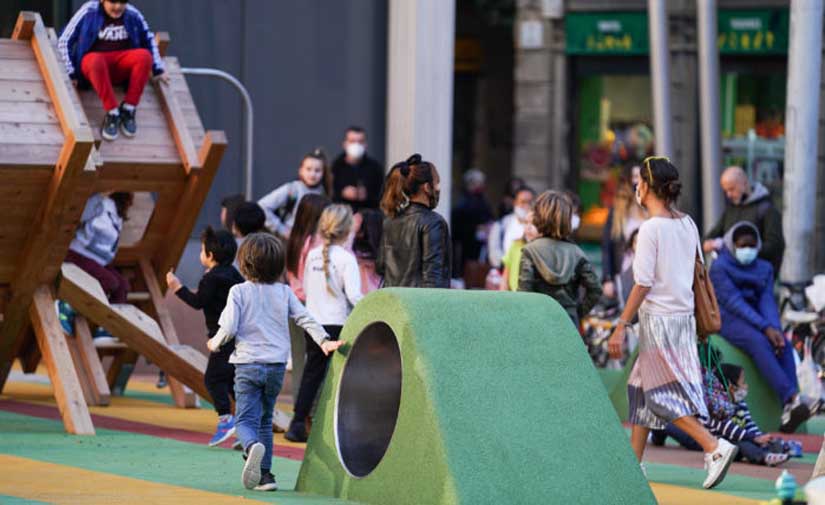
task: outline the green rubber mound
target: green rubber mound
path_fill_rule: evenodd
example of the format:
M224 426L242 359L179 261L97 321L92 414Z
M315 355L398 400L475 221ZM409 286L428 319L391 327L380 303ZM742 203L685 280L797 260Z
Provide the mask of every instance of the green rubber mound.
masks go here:
M385 289L371 294L356 306L340 337L349 344L332 359L297 484L297 490L379 505L604 503L642 505L656 503L630 448L629 442L587 353L567 315L553 299L537 294L413 289Z

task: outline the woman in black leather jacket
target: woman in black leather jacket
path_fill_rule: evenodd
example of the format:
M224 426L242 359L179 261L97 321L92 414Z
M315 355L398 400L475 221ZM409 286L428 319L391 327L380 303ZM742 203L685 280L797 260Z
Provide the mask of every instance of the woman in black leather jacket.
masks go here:
M384 221L382 238L376 265L376 271L384 277L384 287L413 287L450 288L451 243L448 226L445 220L433 210L437 205L439 197L439 175L434 165L417 154L393 166L388 176L380 206L387 216Z

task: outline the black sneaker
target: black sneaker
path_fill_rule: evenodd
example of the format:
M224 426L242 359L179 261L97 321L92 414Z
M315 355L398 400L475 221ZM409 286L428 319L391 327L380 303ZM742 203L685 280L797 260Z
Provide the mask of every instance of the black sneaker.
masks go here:
M128 110L122 104L119 111L120 115L120 127L124 135L131 138L135 136L137 129L135 117L136 109Z
M278 489L278 485L273 474L270 472L266 472L261 475L260 481L258 485L254 487L254 490L259 491L275 491Z
M811 416L811 409L805 402L801 400L798 394L792 400L785 404L781 418L781 425L778 430L783 433L794 433L801 424L808 420Z
M119 126L120 116L117 114L107 113L104 118L103 123L101 129L101 136L107 140L112 141L118 138L119 132L118 128Z
M289 430L285 433L284 438L289 441L299 443L303 443L307 442L308 436L306 430L305 424L301 422L294 421L290 423Z

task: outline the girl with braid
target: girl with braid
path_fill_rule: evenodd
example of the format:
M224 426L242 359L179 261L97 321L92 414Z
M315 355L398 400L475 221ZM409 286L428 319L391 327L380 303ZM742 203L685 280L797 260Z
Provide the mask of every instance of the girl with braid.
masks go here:
M353 232L353 213L347 205L331 205L322 212L317 228L322 245L311 250L307 256L303 280L307 310L324 328L332 340L337 340L348 316L353 308L362 297L360 269L356 258L346 245ZM317 346L307 341L307 359L295 405L294 416L285 438L294 442L305 442L307 438L306 423L316 395L325 377L329 359Z

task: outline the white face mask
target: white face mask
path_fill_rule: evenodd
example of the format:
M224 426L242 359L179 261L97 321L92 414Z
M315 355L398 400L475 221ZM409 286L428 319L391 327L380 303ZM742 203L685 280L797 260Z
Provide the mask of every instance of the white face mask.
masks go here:
M360 160L364 154L366 149L364 145L358 142L352 142L346 145L346 153L349 158Z
M572 231L575 231L579 229L580 225L580 216L577 214L573 214L571 218L571 227Z
M747 396L748 392L748 389L746 385L745 387L741 387L734 391L733 396L735 402L739 403L745 400Z
M522 207L514 207L514 213L517 218L521 221L525 221L530 210Z
M742 248L736 248L735 253L737 260L741 263L745 265L749 265L757 258L758 254L758 249L750 247L744 247Z

